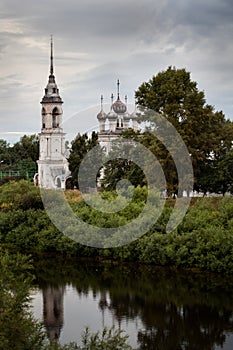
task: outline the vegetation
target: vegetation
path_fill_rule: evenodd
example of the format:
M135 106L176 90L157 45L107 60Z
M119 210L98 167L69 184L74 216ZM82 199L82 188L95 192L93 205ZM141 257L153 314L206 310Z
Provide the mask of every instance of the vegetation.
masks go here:
M229 174L231 170L229 163L229 158L232 159L232 151L231 154L233 135L233 123L228 120L226 120L222 112L214 111L214 107L206 103L204 92L198 90L197 83L191 80L190 73L183 69L177 69L174 67L168 67L167 71L162 71L140 86L136 92L136 99L138 104L159 113L172 123L183 139L190 153L194 171L195 179L195 183L194 190L205 192L210 191L224 194L227 191L232 191L233 181L233 177L228 175L224 178L223 173ZM142 142L144 145L149 136L149 148L158 158L161 162L167 181L170 191L176 192L177 188L177 181L174 163L166 150L160 142L147 134L142 136ZM141 119L142 121L153 122L150 117L150 113L145 113Z
M1 249L0 252L0 315L0 348L8 350L12 349L19 350L38 350L43 349L44 335L43 337L42 327L34 321L28 309L29 305L29 290L33 277L31 273L32 266L30 260L26 257L19 254L20 253L11 254Z
M79 244L60 233L47 216L45 210L41 209L38 200L38 189L28 183L27 193L24 180L16 183L6 184L0 187L0 241L2 245L19 248L27 251L40 252L57 252L62 254L87 257L89 256L103 258L145 262L150 264L166 266L173 266L185 268L194 268L216 272L233 273L233 231L232 227L233 217L233 202L231 197L219 198L197 198L193 200L185 218L175 231L171 233L166 233L166 225L173 209L174 200L168 200L161 215L149 232L139 239L127 245L117 248L101 249L93 248ZM102 214L87 205L79 196L76 190L78 200L74 201L74 196L68 195L72 200L70 204L74 212L83 220L93 225L104 227L113 227L117 225L122 225L134 219L141 211L145 203L146 193L145 188L137 188L133 202L124 209L119 212L108 214ZM19 200L16 194L13 198L10 187L14 193L22 191L20 187L24 188L26 199ZM112 200L114 196L112 192L107 192L102 194L107 200ZM28 206L28 197L33 204L29 210Z
M94 147L98 145L98 135L96 132L92 132L92 134L90 138L89 139L86 133L82 135L78 134L76 138L72 141L72 145L70 154L69 159L69 168L71 172L73 185L77 187L75 188L79 188L78 177L80 164L87 153ZM88 187L88 182L86 184ZM90 166L91 168L91 164L89 164ZM88 176L87 179L88 181Z
M32 178L36 171L37 167L36 161L39 159L39 140L37 135L33 135L29 136L25 135L19 139L21 140L12 146L4 140L0 139L0 171L4 173L4 176L0 177L0 184L7 182L11 180L15 177L15 179L26 178Z

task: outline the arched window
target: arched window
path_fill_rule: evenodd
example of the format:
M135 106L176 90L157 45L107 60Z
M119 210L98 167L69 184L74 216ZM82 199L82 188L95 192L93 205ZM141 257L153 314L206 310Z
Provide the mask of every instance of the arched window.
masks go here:
M57 107L56 106L53 110L52 115L52 127L55 128L59 127L59 124L57 120L57 116L59 115L59 112Z

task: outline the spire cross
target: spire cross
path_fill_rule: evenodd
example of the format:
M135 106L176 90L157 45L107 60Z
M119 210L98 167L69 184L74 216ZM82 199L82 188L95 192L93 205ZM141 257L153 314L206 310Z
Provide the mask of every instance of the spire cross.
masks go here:
M101 111L103 108L103 95L101 95Z
M51 34L51 48L50 63L50 74L53 75L53 37Z
M127 106L127 99L128 99L126 94L125 97L125 103Z
M114 96L112 92L111 97L111 102L113 105L113 102Z
M119 95L120 97L119 89L120 85L119 78L117 81L117 87L118 99L120 98Z

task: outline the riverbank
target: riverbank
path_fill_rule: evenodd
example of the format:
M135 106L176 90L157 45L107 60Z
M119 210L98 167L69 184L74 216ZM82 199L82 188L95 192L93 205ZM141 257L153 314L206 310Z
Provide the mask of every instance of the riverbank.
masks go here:
M233 274L233 201L232 197L220 198L200 198L193 200L184 219L173 233L166 233L166 225L173 209L174 201L167 202L160 217L150 230L145 235L129 244L116 248L98 249L79 244L61 233L51 222L47 215L40 198L39 190L28 183L22 181L16 184L0 186L0 242L2 246L12 247L25 252L58 253L63 255L81 257L91 257L124 261L138 262L160 266L173 266L177 268L196 269L227 274ZM133 207L127 208L119 213L96 215L96 210L88 207L80 197L76 200L73 194L69 204L77 216L91 225L99 225L103 227L111 227L117 224L124 224L136 217L145 204L146 189L137 189L137 195L134 199ZM105 196L109 201L114 195L106 192Z

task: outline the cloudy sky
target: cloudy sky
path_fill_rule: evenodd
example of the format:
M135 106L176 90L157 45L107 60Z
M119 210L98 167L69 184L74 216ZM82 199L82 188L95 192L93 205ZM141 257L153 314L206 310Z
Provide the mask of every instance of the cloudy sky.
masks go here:
M116 81L119 77L121 84L121 97L127 94L130 102L134 101L134 92L143 81L148 81L152 76L165 69L170 65L190 70L192 79L197 81L199 90L204 90L207 102L215 106L216 110L222 110L228 118L233 119L233 0L120 0L42 0L38 1L24 0L0 0L0 69L1 73L0 88L0 116L1 120L0 137L11 142L17 141L22 134L37 133L41 128L40 103L48 78L49 66L50 34L54 36L55 72L56 79L64 105L64 128L72 126L74 132L84 132L96 126L96 111L99 109L92 106L99 105L100 95L104 94L104 102L109 104L112 91L116 96Z

